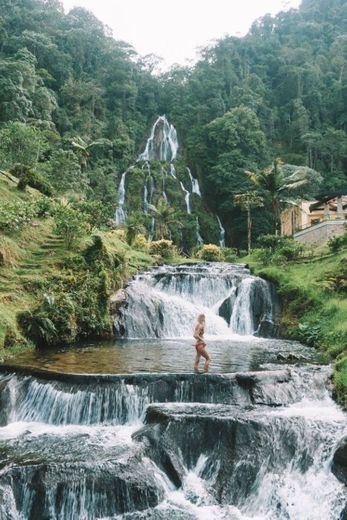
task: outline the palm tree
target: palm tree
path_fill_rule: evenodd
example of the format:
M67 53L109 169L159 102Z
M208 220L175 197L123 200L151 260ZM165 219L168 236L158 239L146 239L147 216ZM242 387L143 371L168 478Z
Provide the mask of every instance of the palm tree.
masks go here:
M112 143L110 140L102 138L88 143L83 139L78 136L75 138L70 140L72 146L74 150L80 157L80 162L81 172L84 173L87 167L87 162L92 152L93 148L97 147L106 146L111 147Z
M175 209L167 203L164 199L160 199L158 203L157 207L150 204L148 205L149 210L152 214L157 223L156 230L157 238L162 239L168 237L169 233L169 225L175 224L181 227L182 226L181 222L176 219L177 214Z
M316 191L322 179L321 175L313 169L307 167L284 164L277 158L271 166L258 172L245 172L252 182L258 187L260 192L270 197L270 201L274 234L278 234L280 217L280 208L291 202L290 195L293 196L303 195L302 188L304 188L304 193L307 197L310 191Z
M142 216L138 213L134 212L128 216L126 224L126 241L130 246L134 243L135 239L138 234L144 234L146 231L145 225L144 227Z
M248 234L247 232L248 240L248 253L252 252L251 251L251 239L252 227L251 208L262 207L264 206L263 201L263 197L259 195L256 191L250 191L240 194L234 195L234 204L238 206L243 210L247 211L247 226Z

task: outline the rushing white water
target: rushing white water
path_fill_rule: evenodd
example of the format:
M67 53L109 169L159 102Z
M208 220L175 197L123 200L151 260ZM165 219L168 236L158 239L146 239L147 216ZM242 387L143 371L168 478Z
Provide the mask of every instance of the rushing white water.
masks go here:
M157 268L137 276L129 285L127 289L128 297L126 307L121 309L121 326L127 338L184 337L191 337L192 327L198 314L205 313L207 318L207 334L214 336L230 336L234 334L251 335L257 332L262 322L273 323L272 297L269 283L249 274L249 270L241 266L226 264L217 264L213 266L186 266ZM118 329L120 324L117 320Z
M217 219L220 231L220 237L219 239L220 247L225 247L225 230L219 217L218 215L217 218Z
M204 243L204 241L200 233L200 226L198 217L196 217L196 240L198 245L203 245Z
M170 173L173 178L177 180L176 172L175 167L173 163L170 163Z
M157 160L170 162L176 159L178 148L177 132L173 125L168 122L165 116L159 116L152 127L150 136L147 141L145 149L143 153L138 156L138 161L144 160L147 161L158 159Z
M115 219L117 227L122 225L125 223L126 219L126 212L125 203L126 191L125 187L126 175L128 171L127 171L122 174L120 184L118 190L119 199L118 200L118 206L116 210L115 217Z
M198 179L194 178L189 167L187 167L187 171L191 182L192 192L193 193L194 193L201 197L201 193Z
M180 181L180 186L182 191L184 192L185 196L185 201L187 214L191 214L190 199L190 193L185 187L182 181Z

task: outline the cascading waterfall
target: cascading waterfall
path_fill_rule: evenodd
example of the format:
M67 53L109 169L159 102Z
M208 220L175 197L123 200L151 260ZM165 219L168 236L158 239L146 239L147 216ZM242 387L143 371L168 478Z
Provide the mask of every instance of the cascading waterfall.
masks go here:
M165 116L159 116L153 125L149 139L147 141L145 149L143 153L138 156L138 161L143 161L157 160L171 162L176 158L178 149L177 133L175 127L171 124L169 124Z
M217 219L220 231L220 237L219 239L220 247L225 247L225 230L219 217L218 215L217 218Z
M318 366L277 370L272 372L215 375L207 377L188 374L141 374L125 376L82 376L51 374L51 379L37 375L15 375L5 371L0 377L0 446L1 460L0 483L0 520L74 520L78 519L99 520L107 518L132 519L203 518L248 520L253 517L262 520L338 520L345 505L346 497L344 485L337 480L329 469L331 457L340 440L346 433L346 415L332 401L326 388L331 370Z
M180 185L181 189L184 193L185 194L185 198L186 210L187 214L191 214L190 199L190 193L185 187L182 181L180 181Z
M173 163L170 163L170 173L172 177L176 180L177 180L176 171Z
M116 210L115 216L115 220L116 224L117 227L123 225L126 220L126 215L125 202L126 192L125 187L126 175L128 171L127 171L122 174L120 184L118 190L119 199L118 202L118 206Z
M127 288L128 300L121 309L116 325L126 336L140 338L141 342L117 341L111 356L126 358L129 345L139 358L141 371L86 374L86 346L81 349L83 373L65 373L27 366L0 366L0 520L141 520L149 519L274 520L345 520L346 488L331 472L333 455L347 434L346 415L332 400L330 394L331 367L306 364L288 365L265 361L260 370L231 372L227 364L207 375L193 373L187 368L178 374L176 362L187 350L192 364L194 356L192 329L200 311L206 314L206 337L210 351L224 358L242 356L247 334L258 334L274 320L276 312L275 292L269 283L252 275L244 265L199 264L156 267L132 279ZM148 338L179 337L165 342L170 370L145 371L142 363L153 354L153 370L159 366L160 351L153 348L159 342ZM247 337L255 352L265 343L264 349L283 355L283 342ZM309 353L310 349L288 341L298 351Z
M136 276L127 288L128 299L125 306L120 309L120 315L115 322L116 329L123 332L123 336L130 338L160 338L190 337L192 325L198 314L202 313L206 314L209 334L217 336L231 336L235 334L248 335L259 333L273 325L274 319L273 296L270 283L251 275L248 269L242 266L229 264L214 264L213 266L202 265L156 268Z
M196 217L196 237L197 245L203 245L204 243L204 241L200 233L200 226L198 217Z
M197 194L200 198L201 197L201 193L198 179L194 178L189 167L187 167L187 171L191 182L192 192L193 193Z
M166 188L166 178L167 174L166 170L162 167L161 171L162 179L162 193L163 199L164 199L167 204L168 202L168 198L165 190Z

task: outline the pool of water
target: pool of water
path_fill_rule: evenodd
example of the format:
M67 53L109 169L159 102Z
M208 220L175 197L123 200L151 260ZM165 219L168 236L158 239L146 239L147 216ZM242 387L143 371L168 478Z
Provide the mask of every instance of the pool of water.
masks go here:
M90 343L75 347L46 350L36 350L22 353L11 360L11 366L22 366L69 373L91 373L126 374L139 372L152 373L168 372L175 373L188 373L193 371L193 366L196 353L193 340L187 339L173 339L171 340L150 340L126 341L119 340ZM270 365L288 363L288 360L296 362L313 363L319 360L316 351L297 342L275 339L263 339L251 337L237 337L230 339L224 339L212 338L207 341L207 347L212 359L210 373L225 373L268 369ZM201 369L204 367L202 359Z

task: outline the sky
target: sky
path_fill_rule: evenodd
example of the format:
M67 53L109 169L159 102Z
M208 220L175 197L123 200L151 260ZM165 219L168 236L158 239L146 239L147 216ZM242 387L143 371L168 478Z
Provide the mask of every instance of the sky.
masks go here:
M253 21L267 13L274 14L282 10L299 6L302 0L176 0L172 1L164 0L62 0L66 11L75 6L84 7L93 12L96 17L110 27L115 38L125 41L133 45L136 51L141 55L156 54L164 59L163 67L177 63L181 65L187 65L196 59L198 47L205 47L217 40L227 35L242 36L246 34Z

